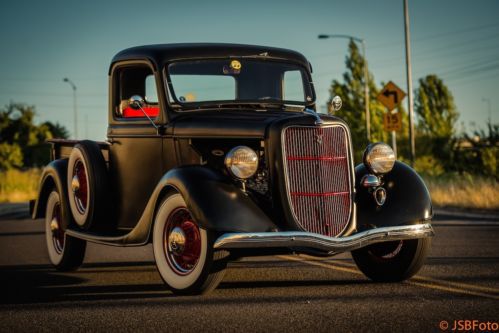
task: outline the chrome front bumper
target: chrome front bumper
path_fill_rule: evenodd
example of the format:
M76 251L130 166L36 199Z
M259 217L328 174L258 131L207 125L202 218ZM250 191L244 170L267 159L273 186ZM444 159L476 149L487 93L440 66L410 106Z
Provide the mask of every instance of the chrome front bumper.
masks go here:
M292 247L309 248L327 252L331 254L350 251L376 243L390 241L414 239L430 237L434 235L434 231L430 223L424 224L375 228L348 236L335 238L313 233L289 231L279 232L245 233L228 233L221 236L217 239L214 245L214 249L237 249L260 248L281 248Z

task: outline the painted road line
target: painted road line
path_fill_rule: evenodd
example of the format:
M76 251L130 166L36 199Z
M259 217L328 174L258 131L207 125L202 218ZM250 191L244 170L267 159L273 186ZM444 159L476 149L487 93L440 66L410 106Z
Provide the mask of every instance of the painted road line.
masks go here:
M409 280L405 281L405 283L436 290L482 297L492 299L499 300L499 295L494 295L498 290L495 288L490 288L479 286L466 284L449 282L449 281L428 278L420 276L416 276ZM354 268L355 266L343 263L339 265L335 263L324 263L314 258L315 260L306 259L304 254L300 256L279 256L279 257L287 260L300 261L312 265L359 275L364 275L358 269ZM483 290L486 292L474 291L476 290ZM475 290L469 290L474 288Z
M438 279L420 275L415 275L417 276L412 277L410 281L417 281L421 282L442 284L445 286L460 288L467 289L473 289L477 291L488 293L494 293L499 294L499 288L490 287L460 282L455 282L446 280ZM361 273L357 268L355 264L344 262L333 263L336 265L348 267L354 269L359 273ZM317 258L307 256L307 260L317 260Z

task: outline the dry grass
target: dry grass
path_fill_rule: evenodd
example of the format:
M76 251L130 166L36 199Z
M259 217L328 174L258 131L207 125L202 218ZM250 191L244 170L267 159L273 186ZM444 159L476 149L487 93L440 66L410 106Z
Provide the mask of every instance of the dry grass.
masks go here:
M437 207L448 207L470 209L499 210L499 183L494 179L468 175L447 175L439 177L424 177L431 194L433 204Z
M38 189L38 184L40 180L41 170L36 168L24 171L14 170L0 171L0 202L24 202L36 198Z
M424 177L430 191L433 203L437 207L446 207L494 210L499 210L499 184L495 179L468 175L463 176L459 175L445 175L437 177ZM36 198L37 194L41 171L40 169L30 169L26 171L10 170L0 172L0 202L24 202Z

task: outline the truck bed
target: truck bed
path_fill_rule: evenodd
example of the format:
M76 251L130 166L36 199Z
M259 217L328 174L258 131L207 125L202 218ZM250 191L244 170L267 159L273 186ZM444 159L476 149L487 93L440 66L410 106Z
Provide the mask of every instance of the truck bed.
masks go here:
M83 140L56 139L51 139L46 141L52 145L51 152L51 160L69 158L72 150L75 145ZM95 141L99 146L106 162L110 161L109 160L109 148L110 144L108 142L100 141Z

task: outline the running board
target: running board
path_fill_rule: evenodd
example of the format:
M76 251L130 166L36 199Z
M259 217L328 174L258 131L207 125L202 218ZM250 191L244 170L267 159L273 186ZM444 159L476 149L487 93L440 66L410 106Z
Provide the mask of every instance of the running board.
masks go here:
M434 231L430 223L425 224L385 227L372 229L344 237L330 237L314 233L289 231L279 232L239 233L228 233L224 234L217 239L214 245L214 249L238 249L261 248L281 248L292 247L309 248L330 253L337 253L350 251L364 247L372 244L381 242L403 240L424 238L434 236Z

